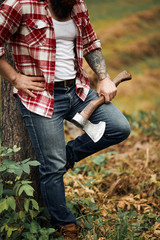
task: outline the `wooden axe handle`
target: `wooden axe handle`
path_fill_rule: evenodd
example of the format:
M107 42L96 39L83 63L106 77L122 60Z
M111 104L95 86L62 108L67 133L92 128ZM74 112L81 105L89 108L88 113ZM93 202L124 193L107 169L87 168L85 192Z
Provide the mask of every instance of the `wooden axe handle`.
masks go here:
M88 105L82 110L80 114L86 119L89 119L92 114L96 109L99 106L104 103L105 99L104 100L104 96L100 96L100 97L94 100L90 101ZM117 87L121 82L129 80L132 78L131 74L129 73L125 70L124 71L118 74L113 80L113 82L114 82Z

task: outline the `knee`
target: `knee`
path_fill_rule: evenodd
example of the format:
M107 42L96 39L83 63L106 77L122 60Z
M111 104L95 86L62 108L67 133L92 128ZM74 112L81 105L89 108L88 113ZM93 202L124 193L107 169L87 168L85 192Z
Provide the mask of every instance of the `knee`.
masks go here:
M131 131L129 122L127 120L126 118L126 120L120 123L119 126L119 130L121 138L121 141L126 140L124 139L128 138L128 136L129 136Z

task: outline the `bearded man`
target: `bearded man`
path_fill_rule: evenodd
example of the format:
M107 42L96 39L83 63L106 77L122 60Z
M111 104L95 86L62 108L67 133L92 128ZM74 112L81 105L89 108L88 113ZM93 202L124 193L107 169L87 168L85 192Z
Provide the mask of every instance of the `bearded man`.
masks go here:
M87 8L83 0L10 0L6 0L2 5L0 9L0 74L8 80L14 87L14 94L17 98L18 103L36 153L37 158L40 163L39 169L40 175L41 191L47 207L51 216L52 224L58 229L57 236L64 235L66 240L74 239L78 239L79 228L77 224L74 216L66 206L65 193L63 178L64 173L70 168L73 168L74 163L94 153L110 146L118 143L127 138L130 132L130 128L127 120L110 101L115 97L117 90L115 85L110 79L101 50L101 45L93 29L89 19ZM105 98L105 104L101 105L92 115L90 119L94 124L100 121L106 121L106 130L104 136L95 144L85 133L74 140L69 142L65 146L63 123L64 119L70 121L76 112L80 112L91 100L95 99L102 94ZM99 78L99 84L96 92L89 87L89 80L83 69L83 56ZM4 57L5 49L3 45L6 41L10 42L16 66L16 71L8 64Z

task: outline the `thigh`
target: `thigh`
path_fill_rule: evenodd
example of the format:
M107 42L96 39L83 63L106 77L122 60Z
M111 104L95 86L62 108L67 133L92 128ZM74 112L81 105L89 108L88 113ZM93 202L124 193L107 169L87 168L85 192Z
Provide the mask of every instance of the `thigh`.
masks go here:
M117 129L115 128L128 124L128 122L123 114L110 102L107 104L103 104L98 107L91 116L89 120L93 123L98 123L101 121L107 122L106 123L106 124L108 131L112 131ZM70 112L67 118L67 120L71 121L75 114L78 112L80 113L84 108L90 101L98 98L96 91L90 89L89 93L85 101L83 101L76 96L75 101L73 101L72 107Z
M59 171L65 171L66 158L65 143L64 137L63 118L57 114L53 114L52 118L47 118L31 112L27 110L25 106L18 99L18 103L24 120L32 142L34 148L36 153L37 158L40 162L41 163L40 168L40 172L43 174L47 174Z
M92 115L89 120L93 123L96 124L102 121L106 122L106 133L109 137L110 135L114 136L114 134L118 135L118 131L120 134L122 133L130 131L130 127L128 121L124 115L123 115L115 105L110 102L109 103L105 103L101 105L96 109Z

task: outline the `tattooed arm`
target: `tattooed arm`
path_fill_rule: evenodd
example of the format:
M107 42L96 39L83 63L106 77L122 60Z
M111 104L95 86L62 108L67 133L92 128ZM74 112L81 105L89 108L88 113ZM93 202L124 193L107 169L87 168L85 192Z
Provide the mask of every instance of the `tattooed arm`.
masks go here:
M85 58L87 62L91 68L97 75L100 81L99 80L99 85L97 89L98 96L99 96L103 95L105 98L105 102L107 103L113 99L116 95L117 91L117 89L115 85L111 80L109 75L107 71L105 61L102 53L101 50L95 50L85 55Z

